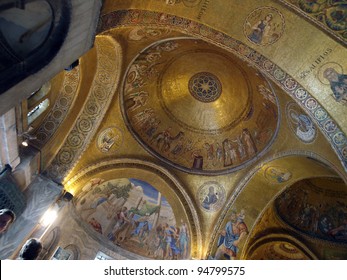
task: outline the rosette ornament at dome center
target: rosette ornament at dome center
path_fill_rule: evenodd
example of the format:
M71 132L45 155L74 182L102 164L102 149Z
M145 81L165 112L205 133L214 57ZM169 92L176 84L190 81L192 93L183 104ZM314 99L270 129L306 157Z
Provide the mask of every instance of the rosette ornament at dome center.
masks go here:
M208 72L202 72L194 75L189 81L189 90L193 97L202 102L212 102L216 100L220 97L222 91L221 88L221 84L217 77L212 74Z
M143 50L128 67L121 97L122 111L131 133L143 147L155 156L175 167L186 172L202 174L220 174L238 169L245 164L251 162L268 148L276 135L278 123L278 108L277 99L270 86L263 76L230 53L224 50L200 40L190 39L173 39L159 42Z

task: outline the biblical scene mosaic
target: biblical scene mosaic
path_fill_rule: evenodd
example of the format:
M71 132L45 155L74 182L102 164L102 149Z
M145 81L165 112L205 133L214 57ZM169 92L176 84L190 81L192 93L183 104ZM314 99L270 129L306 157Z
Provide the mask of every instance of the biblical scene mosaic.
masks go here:
M189 257L189 247L190 243L189 230L185 221L176 221L172 208L164 196L151 185L144 181L132 178L124 178L105 181L103 179L95 178L83 187L78 199L74 203L78 214L88 227L100 234L103 240L115 246L119 246L129 251L147 258L158 259L185 259Z

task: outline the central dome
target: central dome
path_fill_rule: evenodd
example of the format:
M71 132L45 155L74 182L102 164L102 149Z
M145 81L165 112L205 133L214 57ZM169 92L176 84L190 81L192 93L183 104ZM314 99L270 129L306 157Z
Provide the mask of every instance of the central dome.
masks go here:
M192 39L177 39L163 41L150 46L141 52L134 60L128 69L121 97L122 111L130 130L138 141L151 153L167 163L187 172L202 174L218 174L237 169L249 162L267 148L272 141L277 131L278 111L277 100L268 83L260 74L230 53L200 40Z
M251 96L250 86L245 74L242 70L231 57L211 49L199 49L182 51L178 54L170 59L160 73L158 79L158 88L157 92L158 98L161 102L161 106L172 120L179 123L184 127L192 131L212 134L237 124L245 117L250 110L251 106ZM192 110L197 114L189 114L189 119L186 114Z

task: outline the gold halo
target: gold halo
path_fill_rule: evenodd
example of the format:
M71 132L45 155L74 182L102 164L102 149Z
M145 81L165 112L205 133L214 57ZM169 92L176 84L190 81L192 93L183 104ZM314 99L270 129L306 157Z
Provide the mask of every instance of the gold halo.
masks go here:
M323 84L328 85L331 83L325 78L324 77L323 73L327 68L331 68L335 69L339 74L343 73L343 67L339 64L335 62L330 62L323 64L319 69L317 75L318 80Z
M294 108L290 108L289 110L288 108L288 117L291 119L289 120L295 124L298 124L298 121L297 121L291 117L291 113L294 112L298 117L299 115L299 114Z

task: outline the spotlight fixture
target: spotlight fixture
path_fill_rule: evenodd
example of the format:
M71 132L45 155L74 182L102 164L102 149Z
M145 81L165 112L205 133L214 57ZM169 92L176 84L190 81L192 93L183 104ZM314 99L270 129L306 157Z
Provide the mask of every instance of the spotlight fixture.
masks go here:
M23 144L21 145L27 147L28 145L28 140L23 140L21 144Z
M25 133L19 134L20 137L22 137L22 141L21 144L26 147L29 145L29 141L32 140L37 139L37 137L33 135L31 135L27 132L23 132Z

